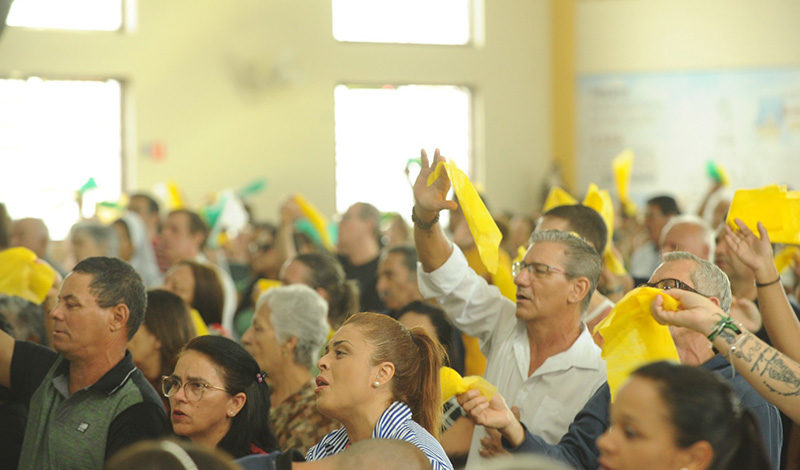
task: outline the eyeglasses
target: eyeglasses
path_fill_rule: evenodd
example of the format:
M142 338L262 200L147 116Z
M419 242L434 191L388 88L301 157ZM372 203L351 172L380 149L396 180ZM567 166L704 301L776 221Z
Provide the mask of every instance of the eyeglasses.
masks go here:
M161 381L162 394L166 397L170 397L176 394L183 387L184 394L189 401L197 401L201 400L206 389L218 390L227 392L226 389L209 385L205 383L196 381L188 381L184 383L178 378L174 376L162 376Z
M550 273L561 273L566 275L566 271L560 268L548 265L544 263L536 262L527 263L523 261L512 263L512 273L513 277L517 277L523 270L527 270L530 275L544 276Z
M704 297L710 297L702 293L693 288L684 282L677 279L671 278L667 278L654 282L645 284L646 286L655 288L667 291L671 289L678 289L695 293L700 295Z

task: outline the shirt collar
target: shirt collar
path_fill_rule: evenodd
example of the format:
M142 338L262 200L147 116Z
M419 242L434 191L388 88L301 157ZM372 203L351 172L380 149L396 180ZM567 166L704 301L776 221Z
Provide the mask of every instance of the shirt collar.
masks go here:
M545 374L564 371L573 367L585 369L599 370L604 368L604 362L601 357L599 349L594 342L588 328L581 322L581 332L579 336L567 350L549 357L545 361L530 377L534 377ZM527 357L526 361L519 362L519 367L523 377L528 377L528 370L530 358L529 348L529 344L524 344L525 351L519 351L518 357ZM525 335L525 341L527 341L527 335Z
M130 352L126 350L125 355L122 360L113 367L95 383L88 387L89 390L109 395L113 394L121 388L133 374L137 370ZM54 378L54 382L61 380L68 380L69 366L69 361L64 359L58 364Z
M387 410L385 410L379 419L373 431L372 438L388 438L393 435L396 430L406 421L412 419L412 413L408 405L400 401L394 401Z

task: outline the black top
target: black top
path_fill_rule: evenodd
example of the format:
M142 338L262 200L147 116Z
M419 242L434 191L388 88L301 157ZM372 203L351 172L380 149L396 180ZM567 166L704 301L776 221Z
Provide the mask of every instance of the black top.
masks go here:
M358 282L360 293L360 311L378 312L382 312L387 309L378 295L376 286L378 277L378 267L379 257L375 257L373 260L361 265L353 265L345 256L339 255L337 257L343 267L347 279L353 279Z

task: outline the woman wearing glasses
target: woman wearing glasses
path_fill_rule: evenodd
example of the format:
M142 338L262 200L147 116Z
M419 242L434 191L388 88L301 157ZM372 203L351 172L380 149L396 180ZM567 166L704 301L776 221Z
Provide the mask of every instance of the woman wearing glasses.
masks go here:
M265 376L254 359L237 343L227 338L216 336L202 336L194 339L185 346L178 359L173 374L162 379L162 392L169 398L171 423L175 434L212 447L218 447L236 458L255 453L261 453L275 449L275 440L268 427L269 399L269 387L264 381Z
M306 460L315 461L340 452L353 443L372 438L405 440L420 448L428 458L434 470L452 470L452 466L436 437L439 433L442 409L439 374L442 358L442 347L421 328L407 329L401 324L388 316L374 313L359 313L349 318L329 342L326 353L319 361L320 374L316 379L317 408L321 413L342 423L343 427L327 435L307 453Z

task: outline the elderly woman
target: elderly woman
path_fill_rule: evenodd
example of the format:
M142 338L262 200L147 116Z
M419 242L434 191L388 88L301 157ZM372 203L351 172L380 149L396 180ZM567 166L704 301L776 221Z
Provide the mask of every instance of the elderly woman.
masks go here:
M452 470L452 465L437 439L441 423L441 394L439 375L443 353L441 345L421 328L406 329L402 324L386 315L371 313L360 313L350 317L330 340L326 353L319 361L320 374L316 379L317 407L321 413L342 423L343 427L328 434L307 453L306 460L315 461L340 452L352 444L369 438L398 439L410 442L424 452L434 470Z
M114 257L118 255L119 247L119 241L116 232L110 227L94 221L81 221L71 227L69 238L75 264L86 258L98 256L105 256Z
M268 374L273 389L271 397L270 426L277 439L279 447L284 450L295 448L304 453L324 436L338 426L333 420L322 415L316 409L314 391L316 387L312 373L320 351L328 335L327 304L313 289L301 284L272 288L259 297L253 322L242 338L245 349L255 357L259 364Z
M178 359L173 374L162 378L162 393L169 398L171 424L175 434L207 446L219 448L236 458L273 450L275 443L267 422L269 409L269 387L265 381L265 376L254 359L237 343L230 339L218 336L207 335L192 339L183 349Z

